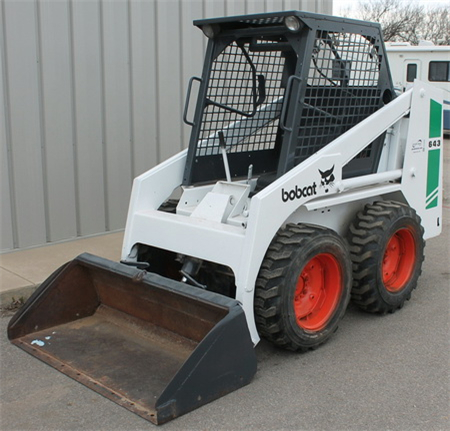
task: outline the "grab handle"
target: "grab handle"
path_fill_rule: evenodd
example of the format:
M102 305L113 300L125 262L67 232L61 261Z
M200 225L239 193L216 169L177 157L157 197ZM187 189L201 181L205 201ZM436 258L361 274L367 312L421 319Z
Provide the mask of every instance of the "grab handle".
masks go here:
M292 127L287 127L286 124L285 120L287 108L288 105L290 100L290 94L294 80L298 80L299 82L303 79L296 75L291 75L288 80L284 99L280 117L280 127L285 131L293 132L292 131Z
M188 110L189 106L191 92L193 81L197 81L202 84L202 78L201 78L194 76L190 78L189 82L188 87L185 104L183 116L183 120L187 125L194 126L195 124L192 120L192 122L187 119Z

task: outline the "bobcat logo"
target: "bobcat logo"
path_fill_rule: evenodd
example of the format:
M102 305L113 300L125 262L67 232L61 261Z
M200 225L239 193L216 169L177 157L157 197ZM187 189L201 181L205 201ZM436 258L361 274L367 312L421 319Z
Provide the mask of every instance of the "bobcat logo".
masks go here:
M319 169L319 172L321 176L321 187L325 187L325 192L328 193L329 189L329 187L333 187L334 183L335 177L333 173L334 169L334 164L333 167L323 172Z

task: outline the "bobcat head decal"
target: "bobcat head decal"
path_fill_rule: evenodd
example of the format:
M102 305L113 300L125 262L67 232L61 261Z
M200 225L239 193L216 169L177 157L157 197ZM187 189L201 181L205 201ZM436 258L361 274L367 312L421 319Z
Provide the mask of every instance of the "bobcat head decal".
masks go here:
M329 169L324 172L319 169L319 172L321 176L321 187L325 187L325 192L328 192L329 190L328 186L333 188L335 177L333 173L334 169L334 164L333 167Z

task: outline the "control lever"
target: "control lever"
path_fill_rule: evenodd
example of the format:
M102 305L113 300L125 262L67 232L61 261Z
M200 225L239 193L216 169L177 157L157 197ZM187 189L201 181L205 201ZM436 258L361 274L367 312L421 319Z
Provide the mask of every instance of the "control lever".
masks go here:
M227 182L231 182L231 177L229 165L227 156L226 147L226 143L223 131L219 131L218 133L219 139L219 143L223 159L225 172L226 176Z

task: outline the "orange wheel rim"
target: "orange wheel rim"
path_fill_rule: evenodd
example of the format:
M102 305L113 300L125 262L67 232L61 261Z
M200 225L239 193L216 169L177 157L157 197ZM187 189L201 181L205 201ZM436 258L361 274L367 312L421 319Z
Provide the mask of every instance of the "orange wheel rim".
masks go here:
M387 244L383 258L382 267L382 277L384 285L389 292L397 292L403 289L409 280L413 272L415 264L416 244L412 232L408 229L404 228L395 232Z
M322 253L317 255L308 262L302 270L297 282L294 298L294 309L297 324L303 329L313 331L319 331L325 328L328 322L332 316L340 300L342 289L342 277L340 265L335 257L328 253Z

